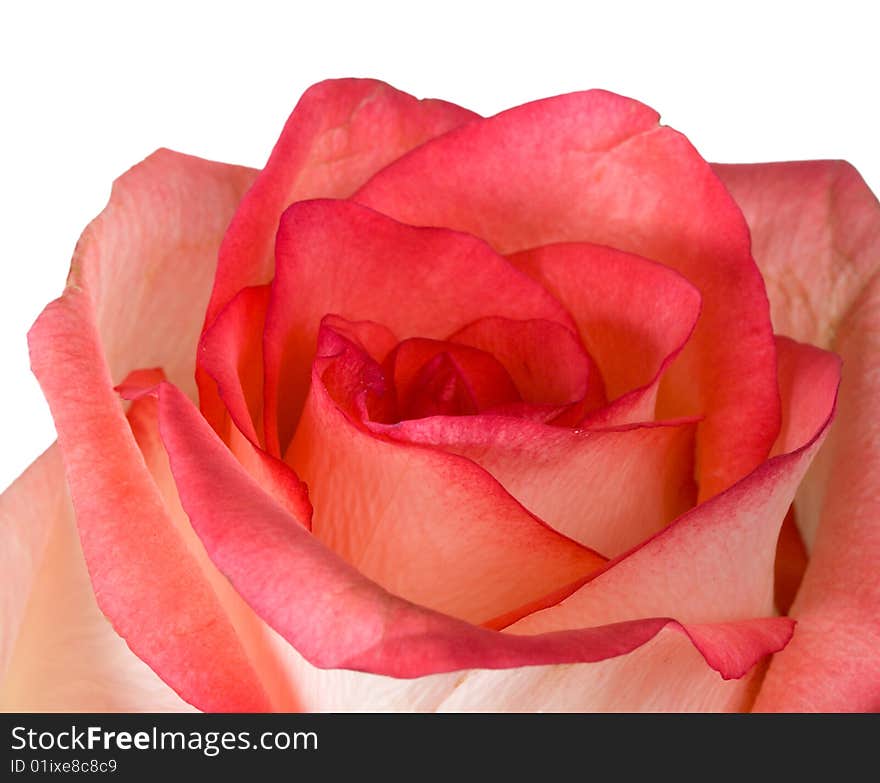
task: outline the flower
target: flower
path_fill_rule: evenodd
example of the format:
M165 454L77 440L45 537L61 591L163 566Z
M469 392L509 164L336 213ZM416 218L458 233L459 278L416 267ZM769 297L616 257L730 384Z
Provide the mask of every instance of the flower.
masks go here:
M878 429L867 407L877 392L879 215L877 201L851 167L837 162L709 167L686 140L638 102L599 90L549 98L485 119L443 101L420 101L373 80L342 80L317 84L302 97L262 173L160 150L122 177L77 246L64 296L47 306L30 333L32 364L55 417L59 441L3 496L6 704L29 709L301 709L662 710L869 710L880 706L878 639Z

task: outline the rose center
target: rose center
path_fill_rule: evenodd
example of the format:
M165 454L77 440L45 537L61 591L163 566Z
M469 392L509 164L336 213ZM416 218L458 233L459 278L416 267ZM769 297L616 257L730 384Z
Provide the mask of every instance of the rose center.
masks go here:
M494 356L482 350L445 341L415 338L402 341L383 362L384 375L391 383L396 401L395 419L399 421L437 415L473 415L509 403L519 402L521 398L518 389L504 367Z

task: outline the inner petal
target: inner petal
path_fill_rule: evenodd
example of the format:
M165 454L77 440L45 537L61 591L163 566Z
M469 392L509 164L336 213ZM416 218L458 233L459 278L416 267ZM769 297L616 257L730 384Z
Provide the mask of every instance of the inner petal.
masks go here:
M513 497L557 531L608 556L617 556L648 538L694 504L693 462L695 420L682 420L592 431L578 430L503 416L488 415L477 417L438 416L391 425L368 421L367 426L374 432L393 439L467 457L491 474Z
M523 416L557 424L573 424L581 420L586 413L604 407L606 398L604 384L598 367L575 332L559 323L541 319L517 320L500 317L481 318L462 328L449 338L454 342L472 346L492 354L508 371L526 405L510 406L497 412ZM536 407L545 411L545 416L534 416Z
M357 345L325 325L321 332L309 395L295 437L284 459L308 485L314 510L312 533L362 573L398 596L478 625L500 616L521 615L520 608L567 587L604 565L605 558L552 529L517 502L489 473L467 458L414 444L396 442L366 428L371 400L380 400L387 392L387 381L378 364Z
M283 453L293 431L308 390L311 363L321 320L329 312L353 321L379 320L400 338L419 337L441 339L470 322L491 315L559 321L573 327L569 313L542 287L477 238L445 229L404 225L372 210L347 201L314 201L294 203L283 215L277 236L276 265L264 335L266 444L270 453Z
M487 409L508 403L519 402L521 398L516 386L504 366L489 353L478 349L445 341L411 338L400 343L384 362L386 377L393 379L398 403L397 420L415 419L435 415L472 415Z
M677 272L662 265L629 253L586 243L565 243L545 246L511 256L513 264L537 280L560 300L572 315L583 343L600 368L611 405L590 417L589 424L611 426L654 420L661 380L672 361L683 348L694 330L700 312L701 300L699 292ZM663 418L681 414L674 411L660 411Z

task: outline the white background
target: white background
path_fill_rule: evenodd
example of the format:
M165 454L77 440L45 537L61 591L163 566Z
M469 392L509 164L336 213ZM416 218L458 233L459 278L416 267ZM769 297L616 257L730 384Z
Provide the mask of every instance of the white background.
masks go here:
M288 113L308 84L330 77L370 75L421 97L443 97L487 115L534 98L598 86L640 99L661 112L664 122L686 133L707 159L730 162L840 157L855 163L875 192L880 192L877 28L869 2L799 3L775 2L538 2L350 2L97 2L69 0L62 2L3 2L0 14L0 211L2 247L0 301L0 490L13 480L55 437L47 407L29 370L25 333L44 305L62 291L71 253L82 227L104 207L113 178L160 146L223 161L262 167Z

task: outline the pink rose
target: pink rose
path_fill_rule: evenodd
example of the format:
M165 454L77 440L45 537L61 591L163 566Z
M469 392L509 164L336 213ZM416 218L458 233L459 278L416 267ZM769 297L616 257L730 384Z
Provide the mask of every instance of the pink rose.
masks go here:
M82 234L63 296L47 306L29 334L32 365L52 409L59 440L2 496L3 708L21 710L540 710L872 710L880 708L880 428L871 409L880 391L880 207L857 173L843 162L711 166L648 106L596 90L541 100L486 119L443 101L420 101L373 80L318 83L302 97L262 173L160 150L117 180L108 207Z

